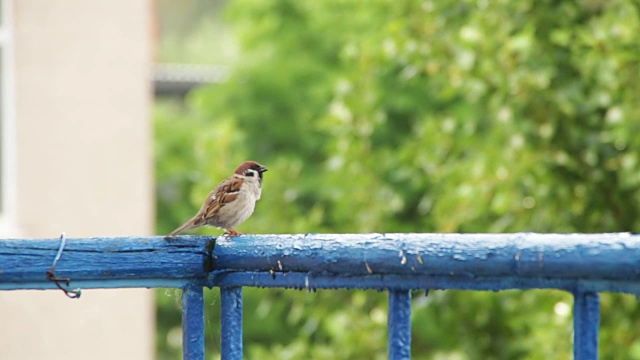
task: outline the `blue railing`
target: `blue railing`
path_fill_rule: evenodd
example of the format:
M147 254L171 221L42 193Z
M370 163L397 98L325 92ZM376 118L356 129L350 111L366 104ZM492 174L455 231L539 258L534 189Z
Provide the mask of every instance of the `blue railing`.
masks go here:
M389 359L410 359L411 327L411 290L446 289L491 290L548 288L565 290L574 293L574 359L598 359L599 292L618 292L640 294L640 236L628 234L462 234L258 235L214 239L201 236L182 236L169 241L159 237L68 239L55 268L55 278L71 278L70 288L174 287L183 289L183 350L185 359L204 359L204 316L203 287L219 286L221 293L221 353L223 359L242 359L242 286L306 289L325 288L371 289L386 290L389 294L388 334ZM0 290L54 289L58 286L46 276L61 245L61 239L32 239L28 240L0 240ZM63 281L58 285L66 289L67 284Z

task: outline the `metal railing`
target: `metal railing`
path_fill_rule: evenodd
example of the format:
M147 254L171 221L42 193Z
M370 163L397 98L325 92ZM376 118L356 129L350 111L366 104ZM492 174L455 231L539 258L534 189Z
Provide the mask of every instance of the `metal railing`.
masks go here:
M243 359L242 311L242 286L306 289L377 289L389 292L388 337L389 359L410 359L411 329L411 290L446 289L491 290L547 288L566 290L574 294L574 359L598 359L599 292L616 292L640 294L640 236L627 234L363 234L249 235L229 239L225 237L182 236L169 240L159 237L69 239L64 245L60 239L36 239L0 240L0 290L90 288L166 287L183 289L183 353L185 359L204 359L204 313L203 288L218 286L221 293L221 359ZM57 259L54 274L53 259Z

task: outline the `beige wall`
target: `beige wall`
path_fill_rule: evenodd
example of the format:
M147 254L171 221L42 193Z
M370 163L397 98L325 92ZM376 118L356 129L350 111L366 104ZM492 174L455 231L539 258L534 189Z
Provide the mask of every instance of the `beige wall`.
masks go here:
M17 133L17 219L20 231L28 237L56 237L64 230L69 237L147 235L153 233L153 171L150 114L152 93L148 76L151 58L151 1L107 0L66 0L60 1L14 0L15 82ZM152 359L155 333L153 295L150 290L85 290L80 300L69 300L59 291L28 291L0 292L0 359Z

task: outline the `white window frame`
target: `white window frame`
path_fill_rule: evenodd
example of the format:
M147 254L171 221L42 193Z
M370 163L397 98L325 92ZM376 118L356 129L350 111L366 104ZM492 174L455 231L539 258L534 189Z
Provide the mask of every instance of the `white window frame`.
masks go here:
M2 67L0 71L0 80L1 91L0 95L2 128L0 142L2 148L0 161L2 166L0 191L2 202L2 209L0 213L0 237L18 236L16 196L17 185L16 158L16 131L15 108L15 88L14 83L15 79L13 21L13 0L0 0L2 21L0 27L0 46L2 50Z

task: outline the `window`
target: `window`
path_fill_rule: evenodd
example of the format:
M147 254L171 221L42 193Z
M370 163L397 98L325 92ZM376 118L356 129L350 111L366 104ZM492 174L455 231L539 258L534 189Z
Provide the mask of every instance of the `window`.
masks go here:
M11 0L0 0L0 236L8 236L15 232L16 227L15 218L15 132L14 103L14 94L13 81L14 77L13 58L13 42L11 17L13 13Z

